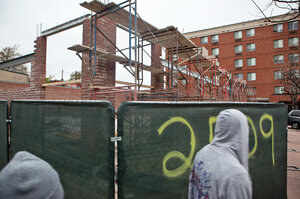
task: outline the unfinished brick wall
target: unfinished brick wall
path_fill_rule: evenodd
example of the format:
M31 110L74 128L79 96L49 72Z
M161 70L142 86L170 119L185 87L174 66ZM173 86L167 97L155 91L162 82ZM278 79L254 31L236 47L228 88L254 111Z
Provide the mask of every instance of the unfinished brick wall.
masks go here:
M26 83L4 82L0 82L0 99L8 100L19 99L37 99L44 100L42 99L53 100L77 100L81 99L81 94L80 89L67 88L63 87L48 87L46 88L41 85L45 83L46 73L46 61L47 41L47 37L38 37L35 42L35 59L31 63L31 73L30 84Z
M33 98L36 99L44 99L45 97L45 90L46 89L41 86L44 82L45 84L46 72L46 62L47 42L47 38L41 36L36 39L35 44L35 58L36 59L31 62L31 72L30 87L33 93Z
M163 69L163 67L160 63L160 56L163 54L161 53L162 49L161 46L158 44L152 44L151 47L151 66L157 68ZM164 76L160 74L155 74L151 73L151 86L153 86L153 89L151 89L155 92L157 92L164 89Z
M89 55L87 54L83 54L82 69L82 84L81 86L82 94L81 98L85 100L91 99L91 95L90 86L99 86L110 87L115 86L115 70L116 72L115 62L106 59L106 57L101 58L97 57L95 65L95 74L89 70L90 64L94 68L94 59L89 61ZM97 28L101 31L114 43L116 43L116 23L104 17L97 19ZM90 20L83 21L83 45L90 46L94 46L94 27L91 33L91 28ZM97 48L109 52L115 52L116 48L101 34L97 30L97 37L96 44ZM97 100L101 99L102 100L110 100L114 99L114 95L106 95L108 94L103 95L99 93L99 90L94 90L93 95ZM91 34L93 35L93 40L91 45Z
M45 37L38 37L36 41L35 42L35 58L36 59L31 62L31 75L30 84L26 84L9 82L1 82L0 85L0 99L8 100L17 99L44 99L45 97L45 90L46 89L41 86L45 81L46 73L46 56L47 42L47 38Z
M48 100L80 100L81 98L81 92L80 88L76 88L60 87L54 87L50 86L52 87L46 87L45 90L45 99Z

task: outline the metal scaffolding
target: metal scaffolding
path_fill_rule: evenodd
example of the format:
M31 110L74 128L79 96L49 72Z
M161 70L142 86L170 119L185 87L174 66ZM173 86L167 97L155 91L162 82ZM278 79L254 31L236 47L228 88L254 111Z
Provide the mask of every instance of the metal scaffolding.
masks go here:
M89 53L89 67L91 83L96 73L96 60L100 57L105 57L110 60L121 64L134 78L134 83L126 86L105 88L91 85L91 96L95 97L95 91L100 91L104 94L120 92L126 92L131 93L133 100L161 99L174 100L188 100L195 99L201 101L205 100L212 101L238 101L245 101L249 92L249 89L245 81L237 80L228 72L226 66L219 66L217 59L213 56L208 56L207 50L201 46L197 46L174 27L170 26L165 28L159 29L144 21L137 12L137 0L127 0L118 4L111 3L105 4L95 0L90 2L86 2L79 4L95 13L90 17L91 23L91 46L75 45L68 49L78 52L76 53ZM115 43L97 27L97 20L104 16L116 22L117 27L127 31L129 36L129 45L126 49L119 49ZM163 76L164 90L140 90L143 86L144 82L143 78L145 70L154 74ZM144 64L144 56L152 57L144 48L152 44L158 44L164 51L166 58L154 63L150 66ZM100 33L109 43L115 47L116 51L108 52L97 48L97 33ZM129 52L128 56L123 52L126 50ZM115 55L118 51L121 55Z

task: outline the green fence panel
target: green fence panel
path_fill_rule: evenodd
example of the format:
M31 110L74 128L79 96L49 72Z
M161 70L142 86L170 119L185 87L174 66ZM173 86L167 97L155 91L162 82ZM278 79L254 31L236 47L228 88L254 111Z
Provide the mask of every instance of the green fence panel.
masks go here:
M154 199L167 199L165 198L179 199L188 198L188 181L189 175L195 154L212 139L216 118L220 111L229 108L234 108L240 110L247 116L250 130L249 135L249 163L250 173L253 184L253 198L257 199L274 198L283 199L287 197L286 189L287 143L287 107L283 104L261 103L133 103L128 102L121 105L118 111L118 136L122 136L122 141L118 143L118 153L119 177L118 181L119 193L119 198Z
M114 109L111 103L104 101L19 101L13 101L11 105L11 115L12 119L11 128L11 150L10 159L16 152L25 150L34 154L50 163L59 174L65 191L66 198L114 198L114 171L113 166L114 146L110 139L114 134L114 126L115 122L114 113Z
M0 170L5 166L8 160L8 137L7 133L8 133L7 129L7 125L6 121L8 118L8 105L7 101L0 101Z

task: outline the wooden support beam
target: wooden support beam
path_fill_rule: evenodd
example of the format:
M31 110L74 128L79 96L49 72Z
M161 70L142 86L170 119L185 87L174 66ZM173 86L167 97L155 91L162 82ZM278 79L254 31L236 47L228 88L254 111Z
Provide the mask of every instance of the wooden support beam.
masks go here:
M48 83L42 84L43 87L52 86L59 86L67 84L77 83L81 83L81 79L77 80L67 81L58 82Z

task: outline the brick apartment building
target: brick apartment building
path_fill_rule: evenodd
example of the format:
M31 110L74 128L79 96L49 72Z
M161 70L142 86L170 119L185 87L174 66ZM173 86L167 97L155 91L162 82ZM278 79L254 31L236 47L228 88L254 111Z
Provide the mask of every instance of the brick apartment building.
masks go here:
M253 101L274 102L283 102L287 103L291 100L289 96L283 94L282 87L283 86L280 82L280 69L284 63L288 63L292 60L299 63L299 35L298 22L299 18L292 21L277 23L266 22L266 20L262 19L244 22L202 30L184 34L198 46L205 46L208 50L209 54L214 55L218 58L220 65L226 65L228 71L232 73L237 78L246 80L249 85L255 89L255 95L252 99ZM271 20L276 21L282 21L283 15L272 17Z

